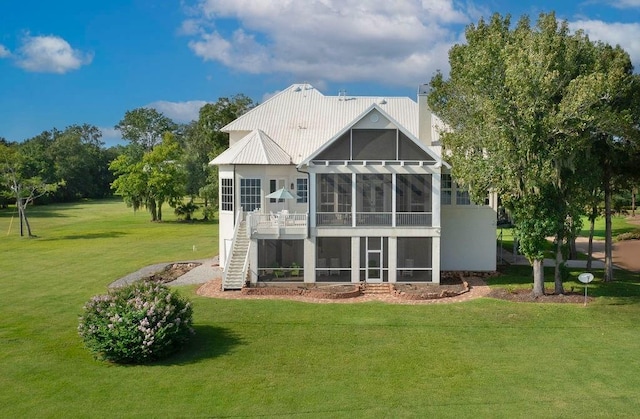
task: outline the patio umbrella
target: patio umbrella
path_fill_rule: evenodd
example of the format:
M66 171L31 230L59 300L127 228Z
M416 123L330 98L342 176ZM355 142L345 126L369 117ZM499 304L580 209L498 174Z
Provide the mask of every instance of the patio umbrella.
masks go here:
M296 199L300 198L298 195L290 193L285 187L282 188L277 190L265 196L267 198L281 200L279 199L285 200ZM284 208L284 203L283 205L283 210Z

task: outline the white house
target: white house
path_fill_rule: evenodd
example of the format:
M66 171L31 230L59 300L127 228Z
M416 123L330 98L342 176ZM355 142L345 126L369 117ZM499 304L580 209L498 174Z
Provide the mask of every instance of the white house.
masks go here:
M440 271L494 271L496 266L495 226L496 222L495 201L491 198L483 205L472 204L466 191L458 189L450 174L450 167L442 158L438 135L444 124L427 108L427 85L420 86L417 102L405 97L325 96L309 84L294 84L222 128L230 137L230 147L210 163L219 167L220 219L220 263L225 269L224 289L240 288L248 277L252 283L267 281L331 282L440 282ZM275 199L266 196L280 190L289 199Z

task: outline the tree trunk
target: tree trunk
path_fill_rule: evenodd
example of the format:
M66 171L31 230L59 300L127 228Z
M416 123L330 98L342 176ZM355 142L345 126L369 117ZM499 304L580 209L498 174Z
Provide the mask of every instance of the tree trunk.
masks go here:
M163 202L161 201L159 201L157 205L157 220L155 221L162 221L162 208Z
M592 269L593 251L593 240L595 224L595 218L594 214L597 214L597 208L598 207L594 206L591 219L590 217L590 229L588 241L587 263L586 268L588 270Z
M34 237L34 235L32 233L28 219L26 215L26 212L23 207L23 216L27 230L28 237Z
M574 234L570 237L569 244L570 255L569 260L574 260L578 259L578 252L576 242L577 238Z
M16 204L18 209L18 213L20 225L20 236L23 237L24 235L24 212L21 199L19 197L16 201Z
M534 297L538 297L544 295L544 264L543 259L536 259L532 261L533 273L533 289L532 294Z
M156 202L154 199L150 199L148 202L148 209L151 214L151 221L153 222L157 221L157 215Z
M565 262L563 257L562 250L562 238L559 233L556 237L556 247L555 270L554 274L555 290L554 289L556 295L564 294L562 272L563 267Z
M607 174L604 184L605 208L605 259L604 282L609 282L614 280L612 257L612 219L611 221L612 213L611 202L612 198L611 179Z

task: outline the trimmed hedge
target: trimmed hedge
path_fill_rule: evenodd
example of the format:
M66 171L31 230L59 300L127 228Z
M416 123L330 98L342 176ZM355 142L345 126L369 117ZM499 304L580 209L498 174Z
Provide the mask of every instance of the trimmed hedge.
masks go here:
M127 286L111 290L108 294L95 296L84 305L84 313L79 320L78 332L87 348L99 359L103 359L118 363L146 363L164 358L179 349L193 335L192 322L192 310L190 302L164 285L148 281L139 281Z

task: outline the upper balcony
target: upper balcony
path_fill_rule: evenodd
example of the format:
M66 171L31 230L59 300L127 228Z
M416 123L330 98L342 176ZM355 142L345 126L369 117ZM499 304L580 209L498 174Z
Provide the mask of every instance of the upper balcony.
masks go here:
M397 227L427 227L432 226L432 212L400 212L396 213L388 212L357 212L354 214L350 212L320 212L316 214L316 226L321 227L361 227L366 226Z
M289 213L286 209L275 213L271 212L267 214L258 212L251 212L247 213L247 233L250 238L267 239L288 238L286 239L305 238L308 236L308 214Z

